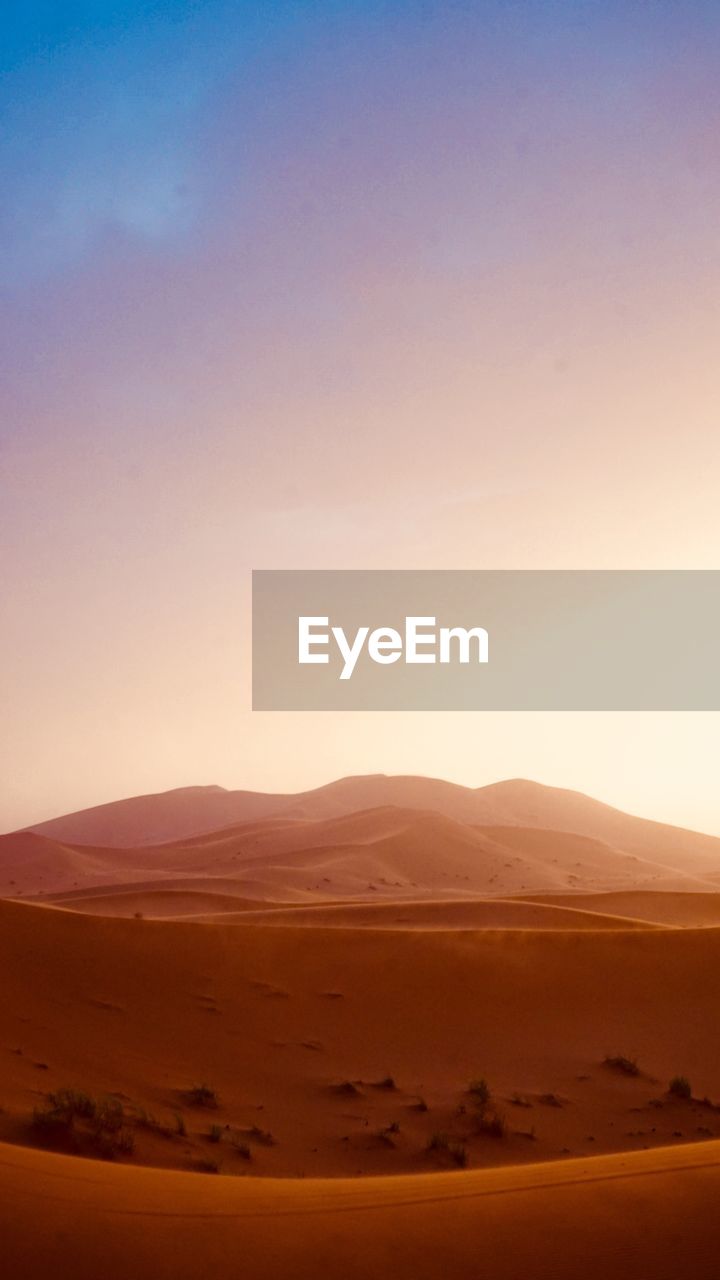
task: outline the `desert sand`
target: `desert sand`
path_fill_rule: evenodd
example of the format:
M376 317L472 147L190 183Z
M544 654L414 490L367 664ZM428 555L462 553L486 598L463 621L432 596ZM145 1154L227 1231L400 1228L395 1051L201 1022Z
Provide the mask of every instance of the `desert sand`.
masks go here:
M153 844L146 823L138 845L83 845L75 834L23 832L0 837L0 1224L9 1275L45 1277L60 1249L72 1277L244 1275L545 1276L715 1275L718 1241L710 1207L720 1188L720 1025L716 1017L720 938L720 841L627 817L587 799L518 783L466 794L443 783L422 790L400 779L403 803L314 815L275 812ZM327 808L366 793L357 779L311 794ZM427 810L430 794L455 797L457 814ZM477 822L478 796L494 806L494 822ZM153 805L142 797L132 812L145 820ZM182 794L176 822L188 820L188 795ZM168 796L161 798L166 828L174 822Z
M197 1280L204 1275L291 1276L301 1279L388 1276L408 1280L433 1280L439 1276L492 1276L500 1279L577 1280L578 1275L637 1280L637 1276L674 1280L680 1275L706 1280L716 1277L720 1235L715 1208L720 1188L720 1143L569 1161L558 1170L554 1165L370 1180L245 1181L87 1164L0 1145L4 1258L10 1274L30 1278L64 1273L78 1280L125 1280L128 1275L174 1280ZM38 1231L38 1205L42 1205L42 1231Z

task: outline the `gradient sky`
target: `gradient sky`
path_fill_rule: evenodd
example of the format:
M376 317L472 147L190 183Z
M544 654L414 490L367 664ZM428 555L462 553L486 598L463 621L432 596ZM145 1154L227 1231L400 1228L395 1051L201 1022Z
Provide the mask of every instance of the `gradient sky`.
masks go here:
M0 548L4 608L0 640L0 830L127 794L195 783L294 790L354 771L429 772L475 785L514 774L577 788L636 811L720 832L718 715L253 715L249 710L249 572L251 568L718 568L720 545L720 76L720 8L714 1L356 3L33 3L3 6L2 96Z

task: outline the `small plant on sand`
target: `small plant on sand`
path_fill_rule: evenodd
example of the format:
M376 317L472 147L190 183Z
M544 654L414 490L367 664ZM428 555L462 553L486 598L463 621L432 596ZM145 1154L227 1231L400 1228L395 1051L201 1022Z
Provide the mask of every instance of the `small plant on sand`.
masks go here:
M246 1142L242 1141L238 1134L231 1134L231 1145L240 1157L248 1161L253 1157L249 1146Z
M124 1127L110 1130L100 1129L94 1134L93 1147L96 1153L103 1158L109 1160L114 1159L116 1155L128 1155L133 1153L135 1148L135 1137L131 1129Z
M427 1150L431 1152L442 1151L448 1150L449 1139L447 1135L440 1133L434 1133L427 1142Z
M246 1136L256 1143L266 1146L272 1146L277 1144L277 1141L271 1132L262 1129L254 1124L250 1129L246 1131Z
M131 1118L136 1128L157 1134L166 1139L171 1139L178 1135L177 1116L173 1117L173 1121L163 1121L150 1112L141 1107L135 1107Z
M467 1163L467 1150L464 1143L444 1133L435 1133L429 1140L427 1146L428 1152L446 1155L458 1167L465 1167Z
M679 1075L671 1079L668 1090L669 1094L679 1099L685 1100L689 1100L692 1095L691 1086L689 1081L685 1076Z
M489 1103L491 1096L490 1088L487 1082L484 1078L477 1078L470 1081L468 1088L468 1092L471 1096L475 1105L479 1108L483 1108Z
M636 1059L627 1057L623 1055L607 1055L604 1060L605 1065L622 1073L634 1077L639 1075L639 1067Z
M192 1085L186 1092L186 1097L190 1105L209 1108L217 1108L219 1104L218 1096L215 1090L205 1083Z
M186 1125L184 1117L180 1112L176 1112L174 1119L176 1136L181 1137L185 1137L187 1133Z
M361 1090L353 1081L345 1080L331 1086L332 1091L342 1096L354 1097L361 1096Z
M222 1127L217 1124L212 1124L209 1129L208 1138L211 1143L218 1144L222 1141Z
M468 1161L467 1150L463 1142L452 1140L448 1146L448 1152L455 1165L460 1168L466 1168Z
M97 1108L97 1103L91 1096L81 1091L69 1088L63 1088L47 1095L47 1105L43 1111L35 1113L40 1122L45 1118L51 1116L60 1122L72 1124L77 1120L84 1120L91 1121L95 1119Z
M400 1131L400 1127L398 1122L393 1122L378 1130L377 1136L380 1142L386 1146L394 1149L396 1145L394 1138Z
M220 1171L220 1165L218 1161L210 1158L199 1158L193 1162L193 1168L198 1172L210 1174L218 1174Z
M561 1098L555 1093L550 1092L540 1095L539 1100L542 1105L558 1108L562 1108L563 1102Z
M396 1083L393 1077L388 1075L375 1082L374 1087L380 1089L391 1091L395 1090L397 1087Z
M495 1108L485 1109L477 1116L476 1124L477 1132L496 1138L504 1138L507 1133L507 1123L504 1114Z
M33 1114L33 1128L47 1141L73 1151L84 1151L110 1160L120 1154L130 1154L134 1149L134 1134L128 1126L128 1119L120 1102L110 1098L97 1100L82 1091L64 1088L47 1095L45 1106L36 1108Z
M411 1109L423 1113L428 1112L428 1105L424 1097L420 1096L410 1105Z

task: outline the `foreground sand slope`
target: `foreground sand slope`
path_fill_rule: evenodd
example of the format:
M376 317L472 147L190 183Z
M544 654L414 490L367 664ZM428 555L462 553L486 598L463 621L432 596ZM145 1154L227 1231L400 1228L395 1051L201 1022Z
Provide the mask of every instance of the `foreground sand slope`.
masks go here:
M33 1143L32 1112L46 1092L70 1085L95 1095L116 1094L170 1123L182 1111L188 1134L176 1141L139 1131L133 1161L185 1168L203 1155L219 1159L223 1175L348 1175L428 1170L438 1165L426 1148L434 1132L447 1132L466 1143L469 1166L549 1159L592 1151L625 1150L720 1136L719 1109L662 1097L672 1075L687 1074L697 1097L720 1101L720 1024L716 1016L720 931L656 929L558 929L321 928L98 918L30 904L0 902L0 1138ZM468 1081L485 1075L509 1120L503 1140L473 1133ZM245 1164L227 1141L210 1148L208 1134L212 1122L245 1132L258 1125L276 1142L255 1145ZM190 1085L207 1082L221 1100L213 1111L187 1105ZM631 1078L602 1064L607 1053L637 1056L642 1074Z
M562 1165L359 1181L241 1181L102 1165L0 1146L0 1234L5 1273L23 1280L42 1280L59 1271L75 1280L198 1280L202 1277L292 1277L296 1280L365 1280L369 1276L392 1276L394 1280L439 1280L448 1276L491 1277L495 1280L577 1280L578 1276L632 1280L715 1279L720 1246L720 1142L703 1146L572 1161Z

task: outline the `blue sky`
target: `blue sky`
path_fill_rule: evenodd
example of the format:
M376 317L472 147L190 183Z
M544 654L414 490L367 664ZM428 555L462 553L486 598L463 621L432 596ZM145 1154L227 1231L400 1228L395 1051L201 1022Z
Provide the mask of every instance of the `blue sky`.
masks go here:
M589 128L612 127L613 113L624 112L666 61L687 56L700 43L709 61L720 18L713 4L655 3L641 7L593 2L440 4L436 3L210 3L10 4L3 11L2 163L5 191L1 227L4 240L3 270L8 284L71 265L110 227L173 246L202 228L203 213L227 174L224 157L198 181L198 166L217 105L225 93L237 95L239 135L248 127L272 150L291 142L297 117L312 128L312 93L331 111L338 91L332 80L337 67L353 92L364 78L374 99L420 112L440 91L459 104L485 83L502 97L503 84L522 119L522 91L549 81L555 106L590 111ZM364 121L351 113L342 123L362 130Z

